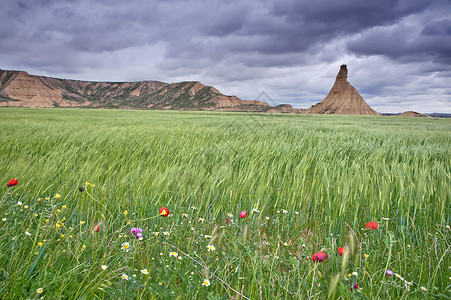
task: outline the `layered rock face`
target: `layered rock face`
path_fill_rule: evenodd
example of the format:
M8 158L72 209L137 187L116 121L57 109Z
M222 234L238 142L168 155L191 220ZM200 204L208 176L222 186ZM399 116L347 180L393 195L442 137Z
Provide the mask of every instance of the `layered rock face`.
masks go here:
M332 88L327 96L320 102L312 106L304 112L306 113L317 114L334 114L357 115L380 115L369 106L358 92L347 80L347 75L348 71L346 65L342 65Z
M204 85L199 82L193 82L167 83L156 81L126 82L95 82L60 79L41 76L34 76L22 71L10 71L0 70L0 106L35 107L77 107L110 108L155 109L180 110L215 110L261 112L300 112L295 109L279 106L274 107L264 102L253 100L242 100L237 97L224 95L213 87Z

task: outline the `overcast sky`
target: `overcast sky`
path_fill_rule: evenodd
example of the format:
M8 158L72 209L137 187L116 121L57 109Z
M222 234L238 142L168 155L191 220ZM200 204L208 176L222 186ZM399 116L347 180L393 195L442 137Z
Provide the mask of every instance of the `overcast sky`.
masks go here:
M423 112L451 112L451 1L447 0L230 0L162 0L156 1L133 0L109 1L93 0L1 0L0 5L0 69L24 70L34 75L42 75L60 78L99 81L124 81L157 80L166 82L197 81L214 86L227 95L235 95L243 99L261 99L273 104L288 103L296 107L306 108L322 100L328 93L342 64L348 64L348 80L374 109L380 112L400 112L408 110ZM258 97L264 92L270 99Z

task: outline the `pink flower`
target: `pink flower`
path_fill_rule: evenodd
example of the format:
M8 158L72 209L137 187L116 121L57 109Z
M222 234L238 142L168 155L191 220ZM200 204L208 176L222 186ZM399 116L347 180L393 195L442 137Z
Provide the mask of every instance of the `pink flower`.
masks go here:
M142 229L138 228L132 228L130 232L130 233L132 236L136 236L138 238L142 237Z
M247 211L243 211L240 213L240 217L242 218L245 218L247 215Z
M232 220L230 219L228 219L227 218L226 223L228 223Z

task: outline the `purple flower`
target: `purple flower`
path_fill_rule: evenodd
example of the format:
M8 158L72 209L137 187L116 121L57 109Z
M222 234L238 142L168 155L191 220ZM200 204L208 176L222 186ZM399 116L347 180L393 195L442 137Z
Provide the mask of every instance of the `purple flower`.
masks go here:
M138 228L132 228L130 232L130 233L132 236L136 236L138 238L142 237L142 229Z
M385 270L387 271L385 273L387 277L389 277L394 274L393 271L389 270Z

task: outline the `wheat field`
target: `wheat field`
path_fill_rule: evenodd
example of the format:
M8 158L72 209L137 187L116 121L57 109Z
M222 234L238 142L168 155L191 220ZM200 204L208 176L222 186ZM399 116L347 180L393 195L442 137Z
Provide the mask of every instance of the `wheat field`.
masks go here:
M451 190L451 119L204 112L0 108L0 298L5 299L237 299L365 299L450 298ZM166 207L170 214L166 216L160 214L161 207ZM12 178L18 181L17 185L6 187Z

